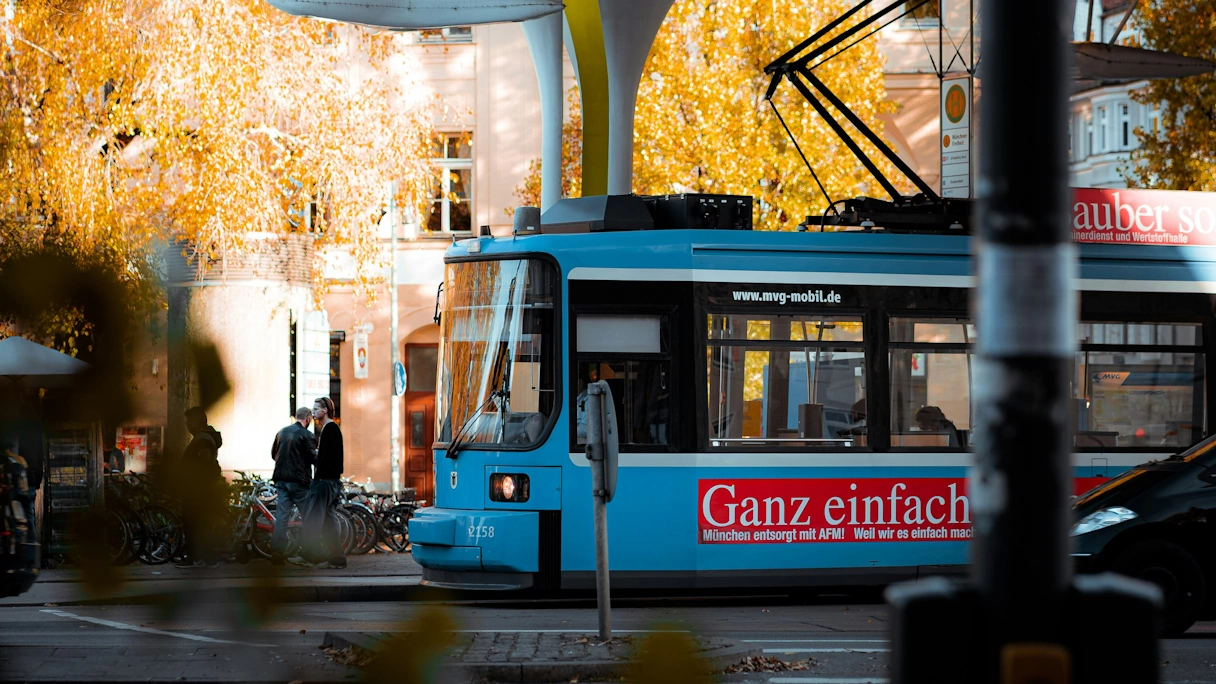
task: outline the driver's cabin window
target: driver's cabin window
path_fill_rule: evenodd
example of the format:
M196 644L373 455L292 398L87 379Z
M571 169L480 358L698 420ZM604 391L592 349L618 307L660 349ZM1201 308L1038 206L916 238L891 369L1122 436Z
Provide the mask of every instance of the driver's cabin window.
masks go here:
M576 320L576 343L574 389L574 445L585 445L587 440L587 388L590 383L605 381L610 389L617 419L619 442L622 447L665 447L672 442L672 366L667 315L606 314L579 314Z
M756 448L847 449L867 446L867 423L865 357L862 317L812 314L787 315L715 313L709 315L707 349L709 445L718 449Z

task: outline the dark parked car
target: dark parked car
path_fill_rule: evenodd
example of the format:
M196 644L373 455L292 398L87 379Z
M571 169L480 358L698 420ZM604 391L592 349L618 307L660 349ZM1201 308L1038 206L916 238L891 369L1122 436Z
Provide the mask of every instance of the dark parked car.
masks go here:
M1075 559L1081 572L1113 571L1157 584L1162 589L1165 605L1162 626L1163 635L1177 635L1187 630L1195 621L1216 615L1216 436L1174 456L1135 467L1077 498L1073 504L1075 524L1072 529Z

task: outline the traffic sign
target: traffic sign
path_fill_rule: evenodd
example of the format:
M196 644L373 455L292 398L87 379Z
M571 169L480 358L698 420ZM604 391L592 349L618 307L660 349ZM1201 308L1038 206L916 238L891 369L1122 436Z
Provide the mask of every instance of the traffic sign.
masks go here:
M405 392L407 379L406 372L403 363L399 362L394 362L393 369L393 386L394 396L400 396Z
M971 130L970 119L972 105L971 92L971 80L969 76L945 78L941 84L941 107L940 114L941 130L939 139L941 159L941 192L943 197L970 197L971 158L970 145Z

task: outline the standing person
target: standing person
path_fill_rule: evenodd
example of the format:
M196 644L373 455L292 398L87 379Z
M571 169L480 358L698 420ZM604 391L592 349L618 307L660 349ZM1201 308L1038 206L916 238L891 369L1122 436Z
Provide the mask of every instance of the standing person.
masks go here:
M119 474L125 471L125 453L117 447L116 442L113 438L106 438L104 445L104 455L103 468L111 473Z
M309 504L305 524L306 538L313 546L303 558L309 562L316 562L320 567L345 568L347 564L339 538L336 522L330 512L341 491L340 478L344 469L344 455L343 438L339 426L333 421L334 403L329 397L321 397L315 401L312 414L317 425L317 454L315 475L309 491Z
M222 444L221 434L208 424L207 416L203 408L197 406L189 409L184 413L187 428L193 438L183 453L180 475L186 486L182 488L183 520L186 540L186 557L177 563L177 567L193 567L199 565L214 567L218 566L215 549L215 524L225 503L222 492L223 479L218 461L218 450Z
M287 530L293 506L299 509L303 515L312 479L312 464L315 460L316 442L314 435L308 430L312 417L312 410L306 407L300 407L295 414L296 421L278 432L273 443L271 452L275 465L272 478L277 488L277 504L272 541L272 565L283 565L287 540Z

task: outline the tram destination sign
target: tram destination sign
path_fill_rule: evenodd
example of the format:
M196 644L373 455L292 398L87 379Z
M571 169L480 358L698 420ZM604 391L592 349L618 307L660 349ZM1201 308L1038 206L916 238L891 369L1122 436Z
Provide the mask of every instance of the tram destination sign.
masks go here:
M1216 246L1216 193L1157 190L1098 188L1072 188L1073 198L1071 211L1073 241L1080 243L1164 245Z

